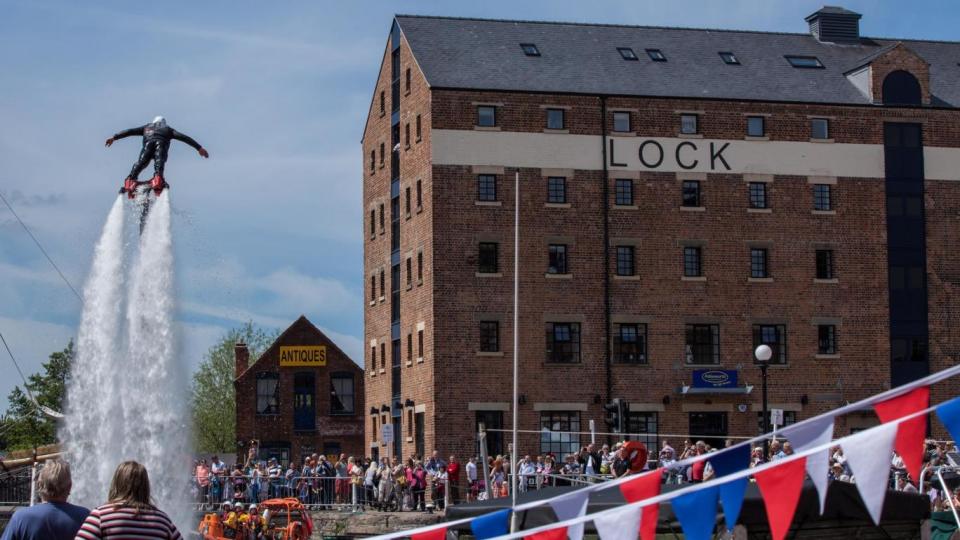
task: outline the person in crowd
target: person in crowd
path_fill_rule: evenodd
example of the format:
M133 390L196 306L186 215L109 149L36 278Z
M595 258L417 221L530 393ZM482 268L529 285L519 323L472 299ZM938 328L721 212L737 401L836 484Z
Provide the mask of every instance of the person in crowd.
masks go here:
M781 459L782 456L781 452L782 452L780 440L774 439L769 443L768 452L768 460L771 461Z
M89 513L89 509L66 502L73 486L68 462L57 460L46 461L36 480L36 490L43 503L37 505L16 510L3 532L2 540L72 540Z
M434 476L438 473L441 465L446 465L447 463L441 458L438 450L434 450L431 456L424 465L426 471L429 475Z
M493 462L493 466L490 471L489 479L494 497L498 497L503 487L506 480L506 474L504 470L503 461L498 459Z
M605 475L609 475L614 457L610 450L609 444L603 444L599 453L600 459L600 474Z
M238 462L235 466L230 476L230 482L232 485L233 502L241 502L245 500L247 496L247 480L242 467Z
M703 482L705 469L707 463L705 459L701 459L692 464L690 468L690 481L693 483L698 483ZM707 450L707 447L705 442L701 440L696 442L694 455L699 456L706 454Z
M448 474L447 465L441 464L438 473L435 475L434 480L436 488L434 501L438 509L442 510L445 506L447 481L449 480Z
M377 494L377 501L382 510L387 505L393 492L394 482L393 468L385 456L381 460L379 470L379 478Z
M224 530L224 536L227 538L237 538L239 531L239 518L243 512L243 507L242 503L233 504L229 502L224 502L224 512L221 520Z
M334 464L327 460L326 455L319 455L318 478L321 502L325 505L332 505L336 499L336 492L335 481L336 473Z
M752 468L761 465L766 462L764 457L763 450L762 446L756 446L752 448L751 453L750 467Z
M450 500L453 505L460 501L460 489L461 465L458 461L455 455L450 455L447 466L448 483L450 490Z
M298 497L302 503L307 504L309 503L312 492L312 482L314 475L314 470L310 456L306 456L303 461L303 465L300 472L300 476L297 481L297 489Z
M616 451L614 460L612 464L611 475L615 478L620 478L629 474L629 461L625 453L625 449L620 445L615 445Z
M349 456L347 460L347 469L348 481L346 497L346 504L352 504L356 501L360 501L362 496L363 476L363 470L357 459L353 456Z
M262 516L258 515L258 506L255 504L250 504L248 508L248 512L239 518L241 528L247 537L253 540L258 539L262 537L261 533L265 529L267 524L266 519Z
M345 504L349 503L349 487L348 464L346 454L340 454L339 459L334 467L336 480L335 482L336 504Z
M143 540L181 540L181 535L166 513L154 506L152 502L148 472L144 466L134 461L125 461L117 467L110 486L107 503L91 511L76 534L75 540L104 540L136 538Z
M678 460L682 461L696 455L696 448L691 443L690 439L685 439L683 445L683 449Z
M659 466L662 467L668 468L676 462L674 449L669 445L668 441L664 441L663 445L659 453L658 458Z
M910 482L907 474L897 474L896 490L907 493L917 493L917 488Z
M250 503L259 503L260 494L262 489L263 475L262 467L260 463L254 463L249 472L250 480Z
M412 507L412 497L408 480L408 474L412 469L394 457L393 460L393 474L396 485L395 489L398 500L398 505L401 511Z
M536 468L534 463L531 459L530 455L526 455L521 460L518 467L519 478L518 479L520 492L525 492L529 488L530 480L535 478L536 472Z
M589 480L592 480L600 474L600 470L601 460L595 445L592 443L587 446L582 448L578 456L578 461L580 465L581 473L587 476Z
M368 459L367 467L364 473L364 500L366 505L372 505L377 501L376 492L378 486L380 471L379 464Z
M427 473L421 462L416 461L412 470L408 471L407 479L413 496L413 510L418 510L425 511L425 493L427 481Z
M276 458L270 458L267 469L268 487L268 497L272 498L280 496L280 490L282 482L283 469Z
M465 467L469 490L467 496L467 502L477 499L480 490L478 480L478 467L476 461L476 457L471 456L468 461Z
M208 502L210 483L210 470L205 459L201 459L198 464L195 471L196 481L199 489L200 501L203 502Z

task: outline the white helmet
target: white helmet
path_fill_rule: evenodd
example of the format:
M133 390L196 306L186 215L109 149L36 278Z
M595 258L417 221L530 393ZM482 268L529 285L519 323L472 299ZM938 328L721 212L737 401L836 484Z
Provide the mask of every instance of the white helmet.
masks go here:
M166 121L164 117L162 116L156 116L151 123L152 124L156 125L161 126L161 127L166 126Z

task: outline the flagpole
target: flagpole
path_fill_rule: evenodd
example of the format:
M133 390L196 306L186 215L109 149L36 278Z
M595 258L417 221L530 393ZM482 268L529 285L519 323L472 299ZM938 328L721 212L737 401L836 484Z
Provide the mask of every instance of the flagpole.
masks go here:
M510 453L511 493L511 505L513 509L517 506L518 471L517 467L518 443L518 315L519 304L518 300L519 278L519 234L520 212L519 171L515 171L515 214L514 247L514 284L513 327L513 375L512 410L512 449ZM518 524L516 512L511 512L511 532L516 532Z

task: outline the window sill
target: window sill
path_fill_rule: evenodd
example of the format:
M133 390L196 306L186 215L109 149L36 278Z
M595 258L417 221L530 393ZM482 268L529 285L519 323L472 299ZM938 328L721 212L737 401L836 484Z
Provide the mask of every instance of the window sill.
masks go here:
M839 279L837 278L823 279L818 278L814 278L812 283L819 284L835 284L839 283Z
M416 359L416 363L421 364L425 361L424 360L423 357L419 357Z
M423 209L422 205L418 205L416 208L416 213L419 214L423 211Z
M757 214L770 214L772 213L772 209L770 208L748 208L746 213Z
M404 96L409 96L411 94L411 90L409 88L405 91Z
M385 296L381 295L379 298L379 302L383 303L384 301L385 303Z
M639 281L641 276L637 275L621 275L616 274L612 277L616 281Z
M379 232L380 237L385 235L385 229L383 228L381 228Z
M613 207L614 209L625 210L637 210L640 208L636 205L616 205L616 203Z
M422 286L423 284L423 279L418 279L417 286Z
M385 372L385 369L381 368L380 370L379 368L379 373L382 374L386 373Z
M503 351L478 351L474 354L479 357L503 357L504 355Z
M405 213L405 219L407 220L411 219L412 215L410 212L406 212L408 213Z
M707 209L706 208L702 206L693 207L687 206L681 206L679 211L686 212L703 212Z
M815 355L815 359L822 359L827 360L840 359L840 355L838 354L819 354L819 353Z
M474 201L474 205L479 206L498 207L502 206L502 201Z
M770 141L769 136L745 136L744 139L746 141Z
M406 437L405 441L408 443L412 443L413 441L413 437Z
M622 362L614 361L613 364L616 367L636 367L649 368L650 366L650 361L636 362Z
M417 137L415 140L416 143L418 143L422 142L422 137Z
M813 210L811 215L836 215L836 211L834 210Z
M551 273L547 272L549 273L545 273L545 278L552 279L573 279L573 273Z
M635 137L637 136L636 132L631 131L629 132L619 132L613 131L608 134L608 136L625 137Z
M694 139L701 139L703 138L703 134L699 133L678 133L677 137L679 138Z
M476 272L474 277L481 278L502 278L504 274L497 272L499 273L492 273Z
M762 278L758 278L750 277L746 279L748 283L773 283L774 279L770 277Z
M412 367L413 363L413 362L408 360L405 364L407 368L408 367Z
M557 129L545 128L542 133L553 134L569 134L569 129Z
M705 276L681 276L681 281L698 282L705 282L707 281L707 277Z
M811 138L810 137L809 142L814 143L834 143L834 139L833 138L821 139Z
M377 300L373 300L369 301L369 303L370 306L375 306L377 302L375 301Z
M410 150L411 146L409 143L407 143L404 145L404 149L405 151Z
M571 203L545 203L544 206L546 208L553 208L568 209L572 207Z
M475 126L472 128L476 131L489 131L494 132L501 131L501 130L500 126Z
M409 291L413 289L413 287L412 283L408 283L406 286L406 291Z

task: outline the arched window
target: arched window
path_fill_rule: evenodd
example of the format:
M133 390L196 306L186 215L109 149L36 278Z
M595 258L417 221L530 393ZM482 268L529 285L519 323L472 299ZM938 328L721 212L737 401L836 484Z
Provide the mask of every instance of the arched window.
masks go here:
M897 70L888 74L884 80L882 87L883 104L902 105L921 105L921 87L916 77L907 71L901 70Z

